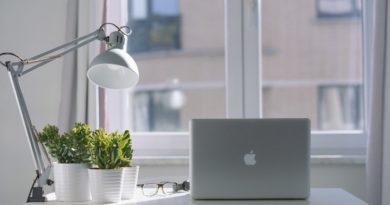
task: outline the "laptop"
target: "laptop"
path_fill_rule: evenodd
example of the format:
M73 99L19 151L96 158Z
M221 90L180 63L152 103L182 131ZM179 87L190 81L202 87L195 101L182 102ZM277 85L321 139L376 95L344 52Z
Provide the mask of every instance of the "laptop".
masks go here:
M190 167L191 193L193 199L306 199L309 195L310 190L309 181L309 169L310 123L308 119L193 119L190 123L191 130Z

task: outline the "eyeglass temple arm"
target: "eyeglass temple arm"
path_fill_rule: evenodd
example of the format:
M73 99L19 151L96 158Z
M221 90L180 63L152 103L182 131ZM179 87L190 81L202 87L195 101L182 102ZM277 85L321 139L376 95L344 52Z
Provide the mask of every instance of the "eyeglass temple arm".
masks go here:
M177 183L176 188L175 186L175 191L181 191L179 190L189 191L190 189L190 182L187 180L181 183Z

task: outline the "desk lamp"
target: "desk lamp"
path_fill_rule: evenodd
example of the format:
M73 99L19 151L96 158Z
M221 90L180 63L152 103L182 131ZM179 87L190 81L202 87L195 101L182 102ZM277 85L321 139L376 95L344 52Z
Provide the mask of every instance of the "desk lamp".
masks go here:
M134 60L126 51L127 36L131 34L130 28L126 26L119 27L112 23L103 23L98 30L52 49L27 59L23 59L17 55L9 52L0 53L0 57L7 55L17 58L18 60L14 62L8 61L0 63L8 70L9 76L23 123L33 158L36 171L36 177L33 183L28 196L27 202L42 202L47 200L43 195L43 186L53 184L53 181L49 179L51 168L51 164L48 155L39 143L36 136L35 130L32 124L19 82L19 78L40 67L50 62L63 56L68 53L92 42L96 39L108 44L108 49L96 57L91 63L87 75L90 80L98 86L111 89L125 89L136 85L139 78L138 68ZM113 25L117 30L107 36L103 27L106 25ZM42 153L42 151L48 161L48 165L45 166ZM33 65L26 69L26 65Z

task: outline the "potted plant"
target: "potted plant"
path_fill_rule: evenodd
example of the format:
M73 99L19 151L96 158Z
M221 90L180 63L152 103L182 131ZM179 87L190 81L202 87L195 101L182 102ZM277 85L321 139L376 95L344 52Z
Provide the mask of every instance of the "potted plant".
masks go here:
M90 156L88 148L88 140L91 133L89 126L86 124L80 123L76 123L74 128L72 128L70 132L61 135L57 127L53 125L48 125L37 135L39 140L44 144L53 158L57 159L58 163L54 163L54 181L56 197L58 201L71 202L78 202L90 200L90 195L88 177L89 160Z
M128 130L126 130L123 134L125 139L126 138L130 140L128 142L124 149L123 155L130 161L126 161L122 166L123 166L123 173L122 192L122 199L127 200L128 200L132 199L135 194L136 189L137 185L139 169L139 166L132 166L132 158L133 154L132 143L130 134Z
M91 162L93 166L89 171L89 178L92 201L99 202L119 202L121 199L123 178L122 177L122 167L129 165L131 160L129 156L130 135L125 133L120 135L118 132L108 133L102 129L97 129L91 136L89 142L89 147L91 155Z

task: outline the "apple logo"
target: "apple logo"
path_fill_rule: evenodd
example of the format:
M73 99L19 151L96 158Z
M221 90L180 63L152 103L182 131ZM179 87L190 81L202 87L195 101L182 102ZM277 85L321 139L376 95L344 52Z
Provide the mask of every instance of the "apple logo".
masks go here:
M256 154L252 151L254 150L251 150L250 153L245 154L244 157L244 161L247 166L254 166L256 164L256 160L255 158Z

